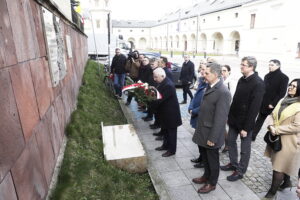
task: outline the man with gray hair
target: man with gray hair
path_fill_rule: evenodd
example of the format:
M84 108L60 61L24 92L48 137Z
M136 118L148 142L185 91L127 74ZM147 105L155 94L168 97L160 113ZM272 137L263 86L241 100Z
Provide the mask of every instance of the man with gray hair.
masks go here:
M162 95L162 99L156 100L152 102L153 108L157 111L156 113L159 117L160 124L163 131L164 129L164 135L163 142L162 146L156 148L155 150L160 151L166 150L167 151L161 155L164 157L168 157L173 155L176 153L177 139L177 127L181 125L182 123L179 105L174 84L170 79L166 77L165 71L161 68L156 68L153 72L154 79L158 84L157 89L160 93Z
M219 161L219 150L224 143L225 137L224 133L228 115L231 99L231 95L227 87L223 84L223 80L221 78L221 66L216 63L209 63L205 71L205 80L209 83L203 97L198 116L197 125L192 141L196 143L199 147L200 152L203 159L204 167L204 173L201 177L192 179L192 181L197 184L206 184L198 190L198 193L208 193L214 190L218 181L220 164Z
M233 174L227 177L227 181L235 181L239 179L242 179L244 174L246 173L250 158L251 148L252 134L255 123L255 120L260 108L263 97L265 90L264 84L263 80L259 77L257 72L255 71L257 64L256 58L248 56L243 58L240 65L241 72L244 76L239 79L237 86L230 109L228 119L229 130L228 135L228 139L229 153L230 163L224 166L221 166L221 170L228 171L234 171ZM238 163L238 153L237 144L236 140L239 135L241 139L241 147L240 160Z

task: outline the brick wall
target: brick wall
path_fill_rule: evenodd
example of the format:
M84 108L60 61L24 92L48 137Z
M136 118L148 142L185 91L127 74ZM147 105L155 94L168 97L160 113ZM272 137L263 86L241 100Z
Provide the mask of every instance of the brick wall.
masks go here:
M70 35L71 39L73 58L69 59L66 55L67 74L57 87L52 87L42 25L41 6L33 0L0 0L0 200L26 200L43 199L47 194L54 168L62 142L66 125L76 105L76 99L87 59L87 37L81 33L67 20L60 20L65 35Z

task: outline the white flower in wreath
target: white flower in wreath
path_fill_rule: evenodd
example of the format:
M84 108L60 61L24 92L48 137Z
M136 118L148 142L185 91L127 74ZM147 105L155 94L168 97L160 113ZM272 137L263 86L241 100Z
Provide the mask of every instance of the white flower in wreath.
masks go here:
M137 83L143 83L140 79Z
M147 89L149 88L149 85L150 84L146 83L142 85L146 88L144 89Z

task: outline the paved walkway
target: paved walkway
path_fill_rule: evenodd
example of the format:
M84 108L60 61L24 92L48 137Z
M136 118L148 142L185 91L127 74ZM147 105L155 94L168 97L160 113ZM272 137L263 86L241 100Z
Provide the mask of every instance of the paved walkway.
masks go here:
M149 163L148 170L156 190L161 200L197 200L226 200L230 199L239 200L257 200L264 196L270 185L272 168L269 161L263 155L265 145L262 140L262 133L253 145L251 159L247 173L243 179L235 182L228 182L226 178L231 172L220 171L219 181L216 190L206 194L198 194L197 191L201 185L192 183L192 178L199 177L203 174L203 169L195 169L189 160L198 156L198 148L192 141L193 130L189 125L189 115L187 112L187 104L180 106L182 117L184 124L178 128L177 151L175 156L164 158L161 155L163 152L153 150L157 147L162 145L162 141L155 141L155 137L152 135L153 131L148 127L152 122L145 122L140 118L146 115L137 111L137 105L134 99L128 107L124 105L125 100L121 100L120 103L124 112L130 123L133 123L147 154ZM282 192L278 192L276 200L297 200L295 193L295 187L291 191L287 189ZM228 163L228 154L221 154L220 162L224 164ZM182 99L182 89L177 89L179 103Z

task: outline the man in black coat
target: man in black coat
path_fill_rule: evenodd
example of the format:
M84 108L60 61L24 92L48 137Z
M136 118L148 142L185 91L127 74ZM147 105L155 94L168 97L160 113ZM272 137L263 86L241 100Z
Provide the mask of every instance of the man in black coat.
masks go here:
M160 68L161 66L164 70L166 74L166 77L170 79L173 83L173 77L172 73L168 67L166 66L168 62L167 58L165 57L160 57ZM155 116L155 120L154 124L151 124L150 127L151 129L155 129L160 128L159 119L159 117L156 113ZM152 135L157 136L156 140L163 140L163 136L164 132L162 128L161 131L159 133L155 133Z
M265 75L264 79L265 89L265 93L263 97L262 103L259 114L256 120L254 130L253 129L252 141L255 141L256 138L267 116L272 112L274 108L277 104L280 99L283 98L286 93L289 79L280 69L281 65L280 61L275 59L269 61L269 73Z
M157 58L153 58L151 59L150 60L150 65L151 71L152 73L150 74L149 75L147 83L148 83L150 87L151 86L156 87L157 85L157 81L156 83L153 77L153 72L156 68L160 67L159 66L159 59ZM152 106L152 105L151 101L147 106L148 107L147 112L147 116L141 118L145 121L152 121L153 119L154 110Z
M194 63L190 61L190 59L189 55L185 55L184 58L185 61L184 62L182 65L181 72L179 77L179 81L181 82L183 90L183 102L182 100L181 104L186 104L187 102L187 94L189 95L192 100L193 96L193 95L189 88L190 88L190 84L192 84L194 76Z
M168 157L173 155L176 153L177 139L177 127L182 124L181 116L175 87L173 83L170 79L166 77L165 71L161 68L156 68L153 72L154 79L158 84L157 88L161 95L162 95L162 99L157 100L153 101L153 106L159 116L161 128L165 130L164 138L162 146L156 148L157 151L168 150L161 155L164 157Z
M200 108L197 122L197 126L193 137L193 141L198 145L203 160L204 166L204 173L202 177L192 179L194 183L201 184L205 183L206 184L197 191L200 193L208 193L213 190L215 190L219 175L219 169L220 165L219 160L219 151L220 147L224 144L225 136L225 127L227 120L231 99L231 95L227 87L223 84L223 80L221 78L221 66L216 63L210 63L205 70L205 78L209 85L208 85L203 97Z
M138 80L142 81L144 83L148 83L150 82L150 78L152 79L154 79L150 77L154 75L153 74L150 64L149 58L143 56L142 61L141 67L139 69L139 73Z
M246 173L250 158L252 134L255 122L255 119L259 111L264 93L264 82L258 75L255 71L257 64L257 60L253 57L248 56L243 58L241 62L241 72L244 76L239 79L237 86L230 109L228 118L228 122L229 128L228 137L229 153L230 163L224 166L220 166L222 170L227 171L234 170L233 174L227 177L227 181L235 181L242 178L245 173ZM238 153L237 144L236 140L239 135L241 139L241 147L240 160L238 163Z
M121 49L117 48L115 50L115 55L113 58L111 66L111 73L115 74L114 75L114 86L116 94L116 95L119 99L122 95L122 89L124 85L125 81L126 73L125 67L127 58L126 57L125 55L121 54L120 50Z

